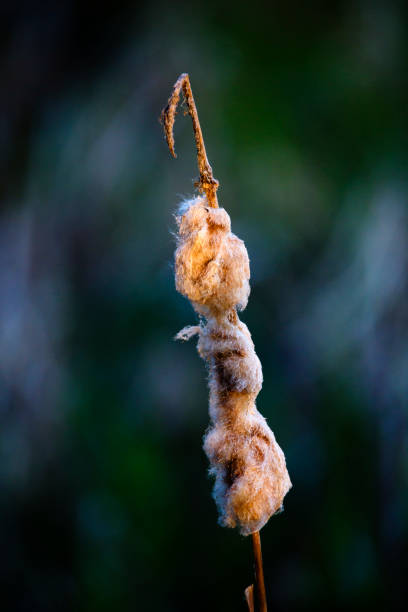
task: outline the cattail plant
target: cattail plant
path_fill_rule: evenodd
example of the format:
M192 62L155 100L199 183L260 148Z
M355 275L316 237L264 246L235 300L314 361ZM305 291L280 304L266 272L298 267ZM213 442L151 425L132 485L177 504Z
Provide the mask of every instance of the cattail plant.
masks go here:
M262 369L248 328L239 318L237 313L246 307L250 290L249 282L250 272L248 255L244 242L231 232L231 222L228 213L218 206L217 191L219 184L208 161L188 74L182 74L177 81L162 116L166 139L171 153L175 158L173 127L181 91L184 96L193 124L200 177L196 184L199 194L194 198L183 202L177 214L178 238L175 256L175 278L177 291L189 299L200 320L198 325L184 327L177 335L176 339L185 340L198 335L198 352L207 364L209 375L209 408L211 423L204 439L204 449L210 463L210 473L215 477L214 496L218 508L220 525L230 527L237 527L243 535L252 535L255 561L258 607L262 612L266 612L266 605L259 532L273 514L281 509L283 500L291 485L285 462L285 457L265 419L256 409L255 400L262 386ZM249 609L254 610L252 585L245 591Z

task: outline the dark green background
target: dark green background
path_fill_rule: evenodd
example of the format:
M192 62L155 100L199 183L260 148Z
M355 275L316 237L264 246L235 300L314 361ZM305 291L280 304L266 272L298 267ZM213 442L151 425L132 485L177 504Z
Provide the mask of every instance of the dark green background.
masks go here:
M208 1L202 4L159 2L141 8L130 2L90 3L65 0L1 4L0 189L2 203L0 222L0 570L2 611L114 611L246 610L242 591L252 581L251 540L218 526L201 440L208 423L206 373L193 345L172 343L177 330L197 320L188 302L176 293L173 280L174 212L182 197L191 195L197 171L191 122L180 113L175 126L177 161L169 156L157 118L179 73L189 71L211 163L220 182L219 199L231 215L233 231L245 240L251 260L252 292L243 320L249 324L266 379L257 403L284 450L293 484L282 515L272 518L262 533L268 597L271 611L338 610L399 610L404 608L408 529L408 429L408 182L408 35L405 3L392 1L232 3Z

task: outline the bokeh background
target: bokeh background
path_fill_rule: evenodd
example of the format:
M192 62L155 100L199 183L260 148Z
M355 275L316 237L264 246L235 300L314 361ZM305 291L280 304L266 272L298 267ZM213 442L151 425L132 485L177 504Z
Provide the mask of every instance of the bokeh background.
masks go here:
M197 320L188 302L176 293L173 280L174 212L182 197L193 195L197 172L191 122L179 112L175 130L178 160L169 156L157 118L179 73L189 71L210 159L220 184L219 199L232 216L233 230L246 242L252 265L252 294L242 319L248 324L263 365L265 383L257 402L286 454L293 485L282 515L272 518L262 533L267 589L271 610L401 610L406 593L408 524L408 207L408 19L406 3L392 0L251 2L155 3L58 1L1 3L0 188L0 559L1 609L19 612L106 611L246 610L243 589L252 582L251 541L218 526L201 440L208 423L205 369L192 343L179 345L171 340L180 328Z

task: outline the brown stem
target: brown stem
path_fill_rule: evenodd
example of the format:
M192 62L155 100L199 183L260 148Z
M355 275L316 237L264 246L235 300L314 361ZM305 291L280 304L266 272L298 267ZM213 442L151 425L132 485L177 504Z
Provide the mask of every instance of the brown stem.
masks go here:
M262 558L260 534L259 531L252 534L252 538L253 550L255 566L255 578L256 588L257 612L267 612L267 606L263 567Z
M207 157L206 151L194 98L192 92L188 73L182 73L175 84L167 105L162 111L161 116L161 120L164 126L166 140L171 154L176 158L174 136L173 130L181 89L183 92L192 121L197 151L197 159L200 176L200 179L196 185L200 191L206 194L209 206L216 208L218 204L216 192L220 183L214 178L212 169Z
M254 595L253 591L254 589L253 584L252 584L245 589L245 596L248 607L249 612L255 612L254 603Z

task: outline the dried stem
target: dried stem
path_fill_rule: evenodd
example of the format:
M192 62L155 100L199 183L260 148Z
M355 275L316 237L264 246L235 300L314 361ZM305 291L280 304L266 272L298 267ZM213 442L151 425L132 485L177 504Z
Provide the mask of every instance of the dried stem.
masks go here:
M250 612L255 612L254 603L254 592L253 594L254 589L253 584L252 584L245 589L245 596L247 603L249 611Z
M167 105L163 110L161 114L161 120L164 126L166 140L171 154L176 158L174 136L173 129L181 90L183 91L184 97L192 120L197 152L197 159L200 176L200 180L196 184L199 190L207 195L208 204L212 207L217 208L218 204L216 192L220 183L214 178L212 169L207 157L206 151L194 98L192 92L188 73L182 73L175 84Z
M252 539L255 568L256 596L256 600L257 604L256 608L257 612L267 612L267 606L263 567L261 547L260 533L261 532L257 531L252 534Z

